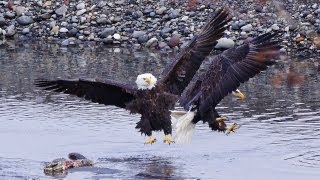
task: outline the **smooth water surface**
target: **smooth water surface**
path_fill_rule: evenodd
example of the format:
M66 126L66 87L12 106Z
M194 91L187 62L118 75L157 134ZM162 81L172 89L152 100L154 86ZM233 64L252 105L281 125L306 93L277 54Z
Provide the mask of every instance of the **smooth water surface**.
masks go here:
M227 136L221 133L211 132L206 124L198 124L191 143L186 145L174 144L169 146L162 143L163 133L156 133L157 143L150 145L144 145L145 137L140 135L134 127L139 119L139 115L130 115L127 111L111 106L104 106L66 95L41 91L32 84L36 78L109 78L132 84L139 73L150 72L158 76L166 64L170 62L170 56L154 52L139 51L135 52L125 49L89 46L81 47L61 48L55 45L34 43L16 47L10 50L0 49L0 155L0 179L46 179L59 178L44 175L43 170L44 163L60 157L66 157L69 152L78 152L97 162L95 167L75 169L68 172L67 179L221 179L229 180L264 179L320 179L320 72L318 72L319 60L313 59L297 60L283 57L280 63L252 79L240 88L247 96L246 101L240 101L231 96L226 97L217 108L222 115L229 117L231 123L235 122L243 126L238 131Z

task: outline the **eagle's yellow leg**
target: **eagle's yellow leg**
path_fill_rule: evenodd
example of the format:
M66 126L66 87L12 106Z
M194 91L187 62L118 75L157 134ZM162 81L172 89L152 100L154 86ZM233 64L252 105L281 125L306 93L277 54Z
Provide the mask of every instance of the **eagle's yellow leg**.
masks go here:
M149 139L143 144L152 144L156 142L156 138L155 138L151 136L149 136Z
M225 130L226 128L226 135L230 134L232 132L236 132L234 131L240 128L240 125L239 125L235 123L231 125L226 127Z
M162 142L167 143L170 145L172 143L176 143L171 139L170 135L165 135L164 141Z

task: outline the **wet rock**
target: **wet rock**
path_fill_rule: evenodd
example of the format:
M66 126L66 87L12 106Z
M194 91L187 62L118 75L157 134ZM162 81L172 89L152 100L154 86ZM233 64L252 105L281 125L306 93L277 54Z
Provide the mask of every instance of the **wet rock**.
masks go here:
M142 44L143 43L147 42L149 38L148 35L144 34L146 35L139 36L138 39L138 43Z
M239 23L237 22L233 23L231 25L232 30L239 30L240 28Z
M30 28L25 28L22 30L22 34L26 34L30 33Z
M160 33L162 36L167 33L170 33L172 30L172 28L168 27L164 27L161 31Z
M186 21L190 18L187 16L183 16L181 19L181 21Z
M247 24L247 25L241 27L241 30L247 32L253 31L252 30L253 26L251 24Z
M106 6L107 4L108 3L102 0L98 3L97 7L102 8Z
M107 45L113 44L113 40L110 38L105 38L101 40L103 41L102 42Z
M16 33L15 26L13 25L11 25L7 27L6 30L6 36L10 37L11 36L12 36Z
M134 31L132 35L133 38L137 38L141 36L146 35L146 32L144 31Z
M120 34L116 33L113 35L113 38L116 40L120 40L121 38Z
M33 19L31 17L27 16L23 16L25 15L21 16L17 18L17 22L21 25L25 26L26 25L32 24L33 23Z
M115 2L116 5L120 5L124 4L125 0L120 0Z
M6 21L5 18L0 16L0 27L2 27L6 25Z
M68 46L70 43L69 39L66 39L62 41L61 44L63 46Z
M98 18L97 21L98 24L111 24L111 20L110 22L107 18L103 17L104 18Z
M15 17L15 13L9 11L5 13L4 16L6 18L7 18L11 19Z
M55 13L60 16L64 16L67 11L67 6L63 4L63 5L55 10Z
M271 30L272 29L276 31L277 31L281 28L277 25L279 24L274 24L271 26Z
M225 38L221 38L220 40L219 38L217 45L214 47L217 49L226 49L234 47L235 43L232 39Z
M154 37L150 39L146 42L145 46L149 48L154 47L157 45L158 41L158 39Z
M155 12L150 12L149 16L152 17L156 16L155 15Z
M109 36L109 35L113 35L115 32L115 28L113 27L111 28L106 28L98 34L100 38L105 38Z
M57 26L53 25L51 31L50 32L55 35L58 34L59 30L59 26Z
M77 4L76 8L77 10L81 10L85 8L85 4L86 3L82 2L78 4Z
M156 14L162 15L167 9L167 8L163 6L161 7L160 8L156 10Z
M77 11L76 15L79 16L85 13L86 11L86 9L82 9L78 11Z
M162 49L168 46L167 43L163 42L159 42L158 45L159 48Z
M17 16L21 16L22 15L26 12L26 8L22 6L18 6L13 10L15 11Z
M76 28L72 28L72 29L68 31L68 35L71 37L75 37L77 35L78 31L78 29Z
M168 42L168 46L172 48L178 46L179 45L180 39L178 35L173 35Z
M320 49L320 37L317 37L313 38L313 43L316 49Z
M255 7L255 11L259 13L261 13L263 11L263 7L259 5L258 5Z
M180 15L179 11L175 9L171 9L171 10L169 15L170 19L174 19L178 17Z
M68 29L64 27L60 28L59 32L62 33L67 33L68 31Z

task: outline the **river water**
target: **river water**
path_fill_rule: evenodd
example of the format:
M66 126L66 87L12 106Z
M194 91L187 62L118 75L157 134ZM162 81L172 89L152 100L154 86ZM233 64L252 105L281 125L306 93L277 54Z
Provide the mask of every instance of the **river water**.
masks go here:
M223 179L227 180L266 179L320 179L320 84L319 59L298 59L283 57L277 65L262 73L239 88L248 96L246 100L240 101L231 96L226 97L217 108L222 115L229 117L231 123L236 122L242 126L238 131L227 136L223 133L211 132L206 124L197 124L191 144L162 144L163 133L155 133L158 140L154 145L144 145L145 137L140 135L134 127L139 119L139 115L130 115L127 111L111 106L104 106L66 95L42 91L32 84L36 78L107 78L129 83L133 82L138 74L148 72L159 75L166 64L170 62L170 55L158 52L136 51L126 49L89 46L64 48L46 43L25 43L14 48L0 48L0 55L0 172L0 179L52 179L64 177L68 179ZM66 157L69 152L78 152L95 161L96 165L91 168L72 169L67 174L56 177L46 176L43 172L44 163L60 157Z

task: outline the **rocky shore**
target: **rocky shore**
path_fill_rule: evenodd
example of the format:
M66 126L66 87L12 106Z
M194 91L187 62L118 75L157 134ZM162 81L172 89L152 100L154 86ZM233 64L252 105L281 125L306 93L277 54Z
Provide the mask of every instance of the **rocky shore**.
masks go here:
M229 8L233 18L218 48L226 48L243 43L249 38L268 31L279 31L283 33L283 47L281 51L288 53L294 53L300 56L318 56L320 52L320 2L313 0L304 1L292 0L277 1L273 0L219 0L212 1L204 0L188 0L184 1L174 0L82 0L78 1L70 0L18 0L14 1L0 1L0 38L3 45L6 40L15 39L36 39L57 42L63 46L67 46L90 41L97 43L127 47L142 48L142 47L162 49L178 49L191 39L205 22L209 13L222 6Z

